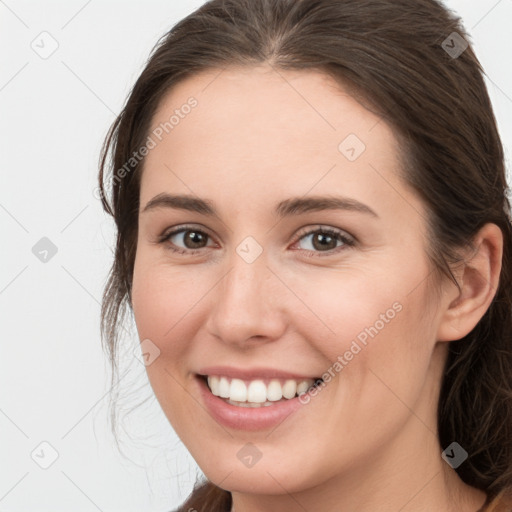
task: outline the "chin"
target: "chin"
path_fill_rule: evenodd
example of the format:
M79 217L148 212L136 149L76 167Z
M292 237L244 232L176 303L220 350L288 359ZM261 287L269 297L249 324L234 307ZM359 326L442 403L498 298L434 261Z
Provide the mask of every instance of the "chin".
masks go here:
M246 467L236 459L236 462L227 462L231 455L227 455L224 460L209 456L208 463L199 465L207 478L217 486L231 492L235 491L242 493L268 495L281 495L285 493L295 493L319 484L325 479L325 472L320 470L316 471L311 470L305 473L303 468L289 460L284 464L280 464L278 460L273 460L269 457L265 463L263 458L252 467ZM315 474L320 476L319 481L315 481ZM224 461L219 463L219 459Z

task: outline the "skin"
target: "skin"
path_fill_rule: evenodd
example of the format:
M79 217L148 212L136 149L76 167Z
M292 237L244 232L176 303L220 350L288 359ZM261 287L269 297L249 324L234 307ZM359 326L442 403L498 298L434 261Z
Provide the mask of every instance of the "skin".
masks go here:
M141 182L138 244L134 269L132 303L140 340L150 339L161 353L147 368L150 383L170 423L210 481L232 492L236 512L319 511L397 512L442 511L475 512L485 501L485 493L464 484L442 457L436 430L437 400L449 341L468 334L488 308L498 283L502 247L501 230L489 223L475 237L476 250L457 271L461 292L447 279L436 288L427 255L426 210L420 199L397 175L398 163L394 133L385 123L354 100L343 87L319 72L274 71L270 66L205 71L178 84L165 97L153 119L154 129L193 95L199 104L147 155ZM310 402L273 429L256 432L233 430L217 424L204 407L193 375L203 366L222 364L244 368L261 366L320 376L347 350L358 334L374 324L396 302L403 307ZM271 211L281 199L316 195L341 195L365 203L379 216L341 210L307 212L279 220ZM191 195L212 201L220 212L217 217L163 207L141 212L150 199L163 192ZM193 250L180 233L164 243L156 243L161 234L186 223L207 234L196 254L175 254L169 247ZM322 249L307 233L319 228L334 228L356 239L354 247L334 241ZM355 161L350 161L337 149L351 132L367 146ZM249 235L264 249L252 264L237 255L236 248ZM239 461L237 452L250 441L263 455L250 469Z

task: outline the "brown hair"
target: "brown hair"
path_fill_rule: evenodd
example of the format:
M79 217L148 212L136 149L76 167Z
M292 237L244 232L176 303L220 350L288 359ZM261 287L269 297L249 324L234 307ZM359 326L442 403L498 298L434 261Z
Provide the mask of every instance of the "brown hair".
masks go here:
M117 238L115 257L103 295L101 328L103 340L115 373L119 328L127 308L132 306L130 297L137 238L140 181L143 159L120 178L113 171L121 169L148 137L149 125L160 101L174 84L200 71L234 65L250 66L267 63L277 70L319 70L335 78L391 126L399 142L402 177L423 200L429 213L429 257L438 276L445 275L456 282L449 266L461 260L458 250L471 244L472 238L485 223L498 224L504 235L503 265L498 288L490 307L475 328L464 338L451 342L438 405L438 428L441 447L446 447L456 440L470 455L456 470L462 480L494 497L512 488L512 233L503 149L481 67L460 19L436 0L211 0L175 25L157 44L106 139L102 151L99 178L103 208L116 220ZM196 486L182 510L213 511L230 510L231 494L207 481ZM111 184L105 184L107 166L111 173ZM111 203L104 194L109 187Z

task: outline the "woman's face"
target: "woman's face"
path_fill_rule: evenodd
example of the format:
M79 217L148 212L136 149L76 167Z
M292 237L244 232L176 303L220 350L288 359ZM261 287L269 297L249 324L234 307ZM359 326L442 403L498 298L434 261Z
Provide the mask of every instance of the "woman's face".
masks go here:
M296 491L391 464L397 474L412 470L405 462L413 451L418 467L428 465L431 456L437 457L436 406L446 344L435 344L440 312L434 308L432 287L427 286L431 269L426 254L426 212L419 198L398 177L397 146L392 132L385 122L361 106L337 84L319 72L276 71L263 67L204 72L178 84L165 98L154 117L141 184L138 240L134 272L132 300L138 332L147 356L147 370L152 387L168 419L207 477L219 486L234 491L273 494ZM244 384L254 402L268 398L274 405L250 408L233 405L212 394L199 374L218 377L221 392L243 402ZM325 382L307 396L276 401L280 393L293 394L294 383L322 376ZM188 203L162 199L164 194L190 197ZM185 226L186 230L158 242L173 230Z

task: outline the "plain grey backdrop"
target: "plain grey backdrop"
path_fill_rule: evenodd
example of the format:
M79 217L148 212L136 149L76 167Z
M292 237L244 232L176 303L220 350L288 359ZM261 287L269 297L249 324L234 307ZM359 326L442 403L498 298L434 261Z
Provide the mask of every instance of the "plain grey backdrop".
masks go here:
M0 217L2 237L0 276L1 346L0 369L0 512L168 511L184 500L200 471L168 423L152 393L143 366L133 352L138 342L134 326L128 322L123 347L124 374L118 389L123 410L142 402L131 414L123 415L119 435L121 454L117 449L108 425L109 367L100 345L99 320L101 294L111 262L114 239L113 223L103 212L96 193L99 152L103 139L158 38L179 20L201 5L203 0L166 0L134 1L94 0L46 1L0 0L0 100L1 160ZM444 2L462 16L483 67L506 151L509 179L512 132L512 34L512 0L451 0Z

